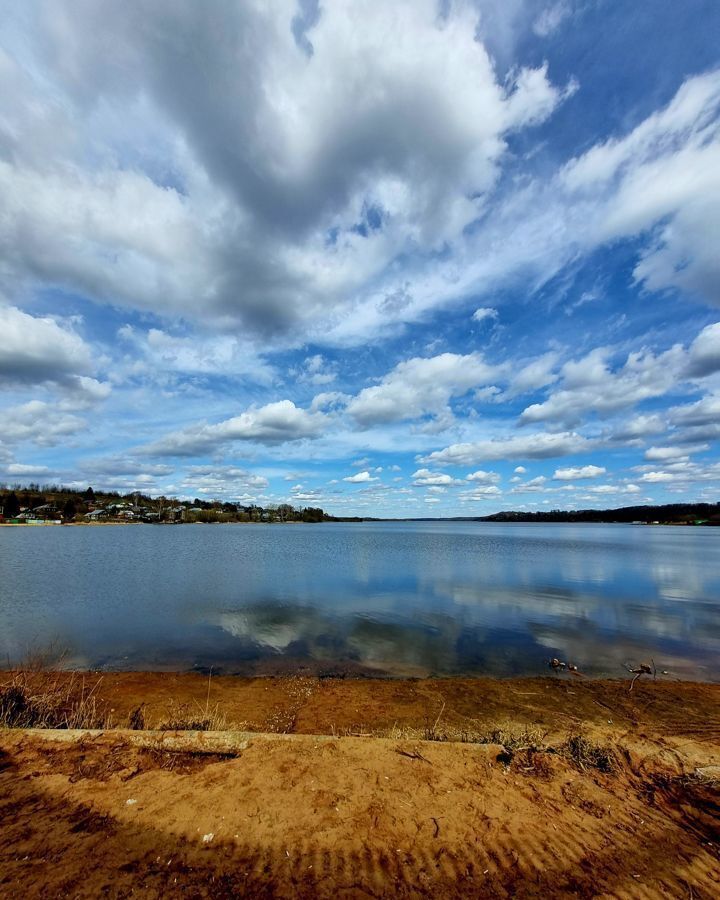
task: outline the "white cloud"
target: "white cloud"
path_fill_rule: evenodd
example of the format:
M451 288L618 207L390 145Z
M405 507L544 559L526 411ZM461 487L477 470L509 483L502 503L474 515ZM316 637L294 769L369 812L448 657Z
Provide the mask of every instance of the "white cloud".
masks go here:
M717 117L720 107L720 70L687 79L666 107L648 117L624 138L610 140L596 146L566 167L563 177L564 183L573 190L606 195L589 237L600 242L642 233L661 223L635 268L635 277L652 290L676 288L698 295L715 304L720 304L720 263L712 237L720 228L720 148Z
M707 451L709 448L709 444L700 444L695 446L655 447L651 447L647 449L644 455L648 461L661 462L678 459L687 459L690 454Z
M640 480L644 482L654 483L671 482L678 480L678 476L671 473L660 471L652 471L643 474Z
M378 478L371 475L369 471L365 470L350 476L344 477L343 481L354 484L361 483L366 483L378 481Z
M558 433L539 433L514 437L500 438L452 445L442 450L432 452L422 460L430 464L468 466L485 461L498 461L516 458L541 459L558 457L591 451L597 443L574 432L560 432Z
M270 486L266 477L238 467L221 465L212 467L196 466L189 467L184 474L181 485L184 490L191 493L214 497L238 498L242 496L249 497L248 492L256 497Z
M583 422L591 411L605 416L649 398L662 395L675 385L678 368L683 358L683 349L677 346L656 356L649 352L634 352L629 355L624 366L616 372L611 372L607 361L610 351L605 348L595 349L579 361L566 363L562 370L563 381L561 389L555 392L545 402L533 404L522 411L521 422L534 423L543 421L558 422L570 426Z
M39 446L52 447L81 433L86 429L87 425L84 419L59 409L57 404L35 400L16 406L3 409L3 418L2 441L9 445L31 442Z
M559 359L559 354L555 352L549 352L520 367L512 376L509 387L505 395L509 398L525 393L538 390L557 381L559 376L555 370Z
M4 470L6 475L27 478L47 477L48 475L53 474L51 469L48 466L19 464L15 463L6 466Z
M712 304L720 304L717 252L711 236L720 230L720 142L718 136L720 117L720 70L687 79L667 108L648 116L635 130L620 138L598 144L550 177L529 178L496 199L490 214L462 241L456 243L450 260L414 269L412 281L403 273L404 292L413 299L406 308L406 320L464 298L492 295L499 286L523 282L533 294L566 267L601 246L625 238L642 238L645 247L635 268L635 278L651 290L677 289Z
M515 69L512 83L501 83L478 33L478 13L469 2L453 3L439 16L435 0L400 0L391 6L376 0L359 7L347 0L325 5L297 40L295 0L235 5L209 0L200 12L189 4L144 0L132 6L101 0L58 1L25 14L31 22L18 59L7 58L5 78L12 150L0 165L4 213L0 244L14 279L48 280L95 299L229 325L239 323L266 334L313 328L327 336L330 322L341 327L343 309L374 316L380 306L403 320L402 297L391 290L376 299L370 287L402 254L422 254L458 240L496 183L508 133L548 117L564 95L548 81L546 68ZM188 66L188 46L200 64Z
M720 322L705 327L698 335L689 348L686 372L686 376L701 378L720 371Z
M477 484L494 484L500 481L500 477L497 473L483 470L478 470L467 475L465 480Z
M195 456L214 451L226 443L237 441L256 442L260 444L277 444L309 438L317 438L325 428L326 418L323 414L302 409L289 400L282 400L259 407L252 407L238 416L213 424L202 423L169 435L146 448L145 452L161 456Z
M570 467L557 469L553 475L553 479L558 480L575 480L596 478L606 473L606 468L593 465L586 465L581 467Z
M658 414L641 414L635 416L616 427L613 431L612 435L613 439L621 442L632 441L652 435L658 434L666 430L667 426L667 422L665 418Z
M472 316L472 320L479 323L489 319L497 320L499 314L498 313L497 309L488 307L482 307L477 309L476 309Z
M533 25L533 31L540 37L546 37L558 30L560 26L572 13L572 9L570 3L565 0L561 0L544 9L537 18Z
M518 466L514 468L514 472L517 474L524 474L528 471L525 467L521 466Z
M90 347L67 324L62 325L55 319L48 317L35 317L15 307L0 305L0 379L10 382L33 383L49 381L64 381L79 374L87 374L92 368Z
M672 424L683 426L694 426L710 424L714 424L720 421L720 394L709 394L700 400L690 404L672 407L667 414Z
M380 384L363 390L349 402L347 409L351 416L363 427L379 424L420 418L426 415L445 417L450 415L449 406L451 398L462 396L475 386L492 380L498 372L497 368L487 365L478 352L465 355L444 353L434 357L409 359L400 363L382 379Z
M526 482L516 484L511 490L512 494L521 493L541 493L545 491L545 484L547 480L545 476L539 476Z
M252 343L229 335L206 336L196 335L191 336L175 335L156 328L150 328L144 333L126 324L118 331L118 337L133 348L145 364L145 370L149 374L167 371L190 374L213 374L228 377L243 377L261 384L271 385L275 372L258 354ZM136 355L133 359L130 372L134 374L142 372Z
M655 470L648 466L637 467L638 471L643 469L640 480L644 482L676 485L680 488L684 488L693 483L720 483L720 463L715 461L699 463L691 461L685 457L666 459L662 470Z
M334 368L330 367L324 357L319 353L305 359L303 366L299 373L299 380L317 386L328 384L332 383L337 377L337 372Z
M501 495L501 491L496 485L478 485L471 491L467 492L462 495L463 499L474 502L495 499Z
M105 476L130 476L137 477L141 475L148 475L153 477L171 475L174 467L164 464L151 464L146 460L138 459L128 456L118 456L82 460L79 466L83 473Z
M412 474L413 481L413 485L418 487L429 486L450 486L462 484L462 482L444 473L437 473L423 467Z

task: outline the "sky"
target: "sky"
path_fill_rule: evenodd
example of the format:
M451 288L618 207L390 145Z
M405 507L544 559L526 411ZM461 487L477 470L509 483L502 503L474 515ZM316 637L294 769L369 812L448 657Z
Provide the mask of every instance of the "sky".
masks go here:
M39 482L209 500L321 507L334 515L475 516L506 510L574 509L720 499L720 5L714 0L644 0L438 0L242 0L0 0L0 483Z

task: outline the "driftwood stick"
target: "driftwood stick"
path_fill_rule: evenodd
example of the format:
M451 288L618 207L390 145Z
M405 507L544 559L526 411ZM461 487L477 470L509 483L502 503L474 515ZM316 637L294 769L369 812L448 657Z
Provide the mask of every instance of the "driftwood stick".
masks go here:
M434 723L432 731L434 732L438 725L442 715L445 708L445 701L443 698L443 701L441 709Z

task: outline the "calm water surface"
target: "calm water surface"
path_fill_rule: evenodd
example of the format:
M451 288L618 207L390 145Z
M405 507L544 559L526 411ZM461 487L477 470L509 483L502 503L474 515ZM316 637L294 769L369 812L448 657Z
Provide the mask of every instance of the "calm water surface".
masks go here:
M127 526L87 528L0 528L0 648L5 664L20 661L28 652L51 645L66 650L66 665L110 669L181 669L213 667L228 672L268 672L302 668L318 671L375 669L396 674L544 674L550 656L572 661L590 675L620 675L624 664L654 659L658 667L680 677L720 680L720 529L607 525L524 525L469 523L367 523L308 525Z

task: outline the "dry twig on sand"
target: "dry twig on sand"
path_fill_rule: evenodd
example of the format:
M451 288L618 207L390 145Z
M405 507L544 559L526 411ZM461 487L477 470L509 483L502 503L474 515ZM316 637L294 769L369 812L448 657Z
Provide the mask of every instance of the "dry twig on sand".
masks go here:
M431 761L428 759L417 750L408 751L402 748L396 748L396 752L401 755L405 756L412 759L422 760L432 765Z

